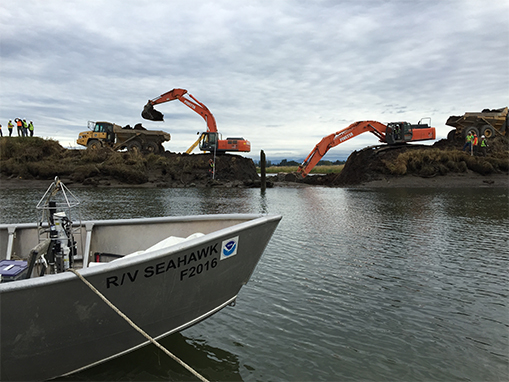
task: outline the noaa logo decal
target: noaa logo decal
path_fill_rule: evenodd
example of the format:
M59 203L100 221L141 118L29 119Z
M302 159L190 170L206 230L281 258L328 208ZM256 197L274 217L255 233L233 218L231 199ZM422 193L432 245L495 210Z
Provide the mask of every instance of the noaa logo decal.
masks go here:
M221 260L229 258L237 254L238 242L239 238L238 236L224 241L222 243L221 253L220 258Z

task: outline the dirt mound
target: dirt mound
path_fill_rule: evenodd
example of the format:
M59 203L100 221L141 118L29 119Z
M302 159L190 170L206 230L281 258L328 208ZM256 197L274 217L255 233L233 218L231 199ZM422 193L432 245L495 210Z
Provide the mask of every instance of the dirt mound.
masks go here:
M349 157L341 173L318 176L309 176L304 179L297 179L297 182L315 185L345 187L378 182L382 180L387 181L405 178L420 179L434 178L449 175L464 175L468 174L481 175L507 174L509 170L509 147L508 140L504 137L497 137L490 140L487 156L473 155L462 151L463 143L458 141L441 140L430 146L415 144L409 144L397 146L380 145L368 147L358 151L354 151Z
M481 175L508 173L509 169L509 158L507 148L507 142L502 136L501 139L493 141L486 157L478 155L472 156L468 153L461 150L462 144L445 140L438 141L432 146L419 145L385 146L371 147L352 153L348 159L342 172L331 181L330 185L337 186L346 186L357 185L383 179L406 176L415 176L423 178L430 178L452 174L457 174L471 172Z
M149 154L145 155L134 152L117 152L107 148L92 150L69 150L64 148L56 141L33 137L8 137L0 139L0 174L2 181L17 179L30 180L52 180L56 175L68 182L89 186L130 185L157 187L214 187L218 186L235 187L259 187L259 179L254 162L250 159L235 155L225 154L216 156L214 177L209 161L215 157L211 154L178 154L167 151L160 155Z
M166 151L157 165L157 169L152 175L156 178L151 181L163 182L167 186L194 185L217 185L224 184L240 186L255 186L259 179L254 162L251 159L242 157L238 155L224 154L216 156L215 161L215 173L212 175L212 168L209 162L215 158L212 154L181 154L173 153Z

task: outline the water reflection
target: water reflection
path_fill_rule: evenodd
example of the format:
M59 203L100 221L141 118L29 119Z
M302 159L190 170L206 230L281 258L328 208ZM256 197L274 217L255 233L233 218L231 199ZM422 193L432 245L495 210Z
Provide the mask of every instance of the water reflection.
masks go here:
M197 381L196 377L154 345L149 345L143 348L70 376L55 379L55 381L106 381L119 380L142 381ZM210 381L242 381L239 369L239 361L236 355L216 347L211 346L204 340L198 340L187 337L180 333L176 333L159 341L161 345Z

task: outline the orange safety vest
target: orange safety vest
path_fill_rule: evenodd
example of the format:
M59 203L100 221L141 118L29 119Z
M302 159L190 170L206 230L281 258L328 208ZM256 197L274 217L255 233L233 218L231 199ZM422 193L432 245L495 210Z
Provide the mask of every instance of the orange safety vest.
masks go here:
M17 127L22 127L22 122L23 121L19 120L17 122Z
M473 144L475 147L478 143L478 137L476 136L474 136Z

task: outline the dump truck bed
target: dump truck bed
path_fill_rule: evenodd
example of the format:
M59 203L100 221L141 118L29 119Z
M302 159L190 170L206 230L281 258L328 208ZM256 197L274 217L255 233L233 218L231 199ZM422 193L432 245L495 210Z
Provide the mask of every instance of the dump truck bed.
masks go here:
M121 127L117 125L114 125L114 130L115 134L128 136L137 135L160 136L169 135L169 133L163 131L157 130L135 129L126 129Z
M475 126L481 124L488 124L492 126L497 130L501 130L506 122L508 114L508 107L497 109L486 109L482 112L468 112L461 116L450 116L447 121L446 125L458 128L458 127L462 127Z

